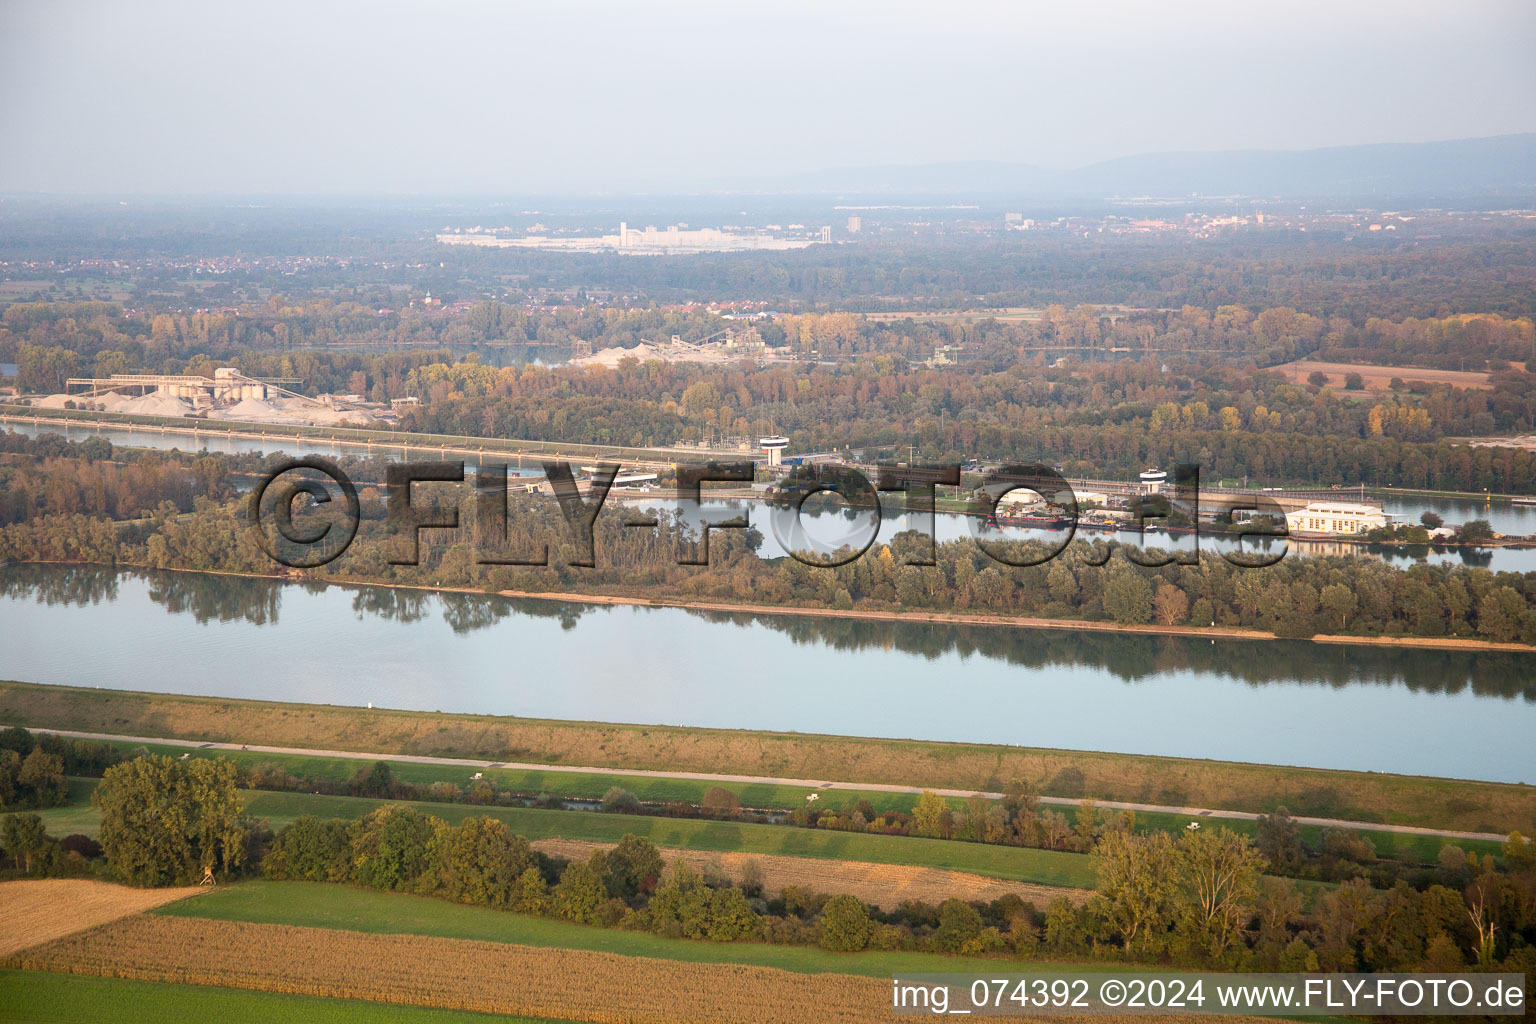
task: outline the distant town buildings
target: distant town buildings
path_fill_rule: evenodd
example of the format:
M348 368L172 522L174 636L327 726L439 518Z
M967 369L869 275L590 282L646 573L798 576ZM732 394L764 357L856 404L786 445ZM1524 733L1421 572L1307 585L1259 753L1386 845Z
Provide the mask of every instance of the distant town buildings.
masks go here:
M889 205L833 207L863 234L862 210L883 211L868 233L886 235L966 232L985 235L1017 232L1085 238L1145 234L1150 237L1210 239L1243 232L1336 232L1346 241L1378 245L1383 238L1440 239L1469 229L1483 231L1487 221L1536 221L1536 208L1384 210L1297 207L1266 198L1240 196L1198 197L1108 196L1106 203L1120 212L1067 215L1033 221L1017 210L998 215L970 205L918 206ZM123 302L119 285L147 272L166 273L188 281L226 280L255 294L272 290L257 279L279 280L314 272L380 270L391 276L444 269L441 261L313 255L169 255L156 253L132 257L0 259L0 280L11 282L17 301L47 301L50 286L77 288L86 299ZM444 243L638 254L794 249L822 243L821 229L792 221L781 225L722 226L693 232L687 224L641 230L622 225L622 233L588 237L533 216L540 211L527 210L520 226L440 226L435 237ZM418 296L425 281L398 290L388 301L369 304L369 312L382 319L398 316L458 316L483 298L513 299L532 311L556 304L623 304L635 297L588 287L554 287L532 283L527 273L508 273L506 293L498 295L460 295L428 305ZM152 301L156 311L187 312L217 316L249 316L254 311L235 296L221 302L190 296L178 300L161 295ZM143 309L131 299L123 310L134 315ZM38 282L32 292L18 287L19 282Z
M862 228L862 220L860 216L852 215L847 218L847 229L848 233L853 234L859 233Z
M533 234L520 237L506 237L493 231L474 229L439 233L436 237L440 243L489 247L547 249L577 252L615 251L625 254L672 254L730 252L757 250L783 251L805 248L813 244L831 242L831 226L822 227L815 235L801 232L789 233L779 228L775 234L766 230L727 231L713 228L690 229L674 224L661 229L651 224L643 229L630 228L626 222L620 222L616 234L597 236L572 236Z

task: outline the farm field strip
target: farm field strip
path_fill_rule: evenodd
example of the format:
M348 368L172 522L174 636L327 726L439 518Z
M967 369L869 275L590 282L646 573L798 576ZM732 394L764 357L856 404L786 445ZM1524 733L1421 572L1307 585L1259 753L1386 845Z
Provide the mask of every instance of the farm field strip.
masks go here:
M1329 387L1343 387L1345 375L1353 373L1361 376L1366 391L1387 391L1391 378L1397 378L1405 382L1443 383L1463 388L1491 389L1490 373L1478 371L1439 370L1431 368L1330 362L1313 360L1298 360L1270 368L1285 374L1294 383L1306 383L1311 372L1321 372L1327 376Z
M492 1018L476 1013L287 994L30 971L0 970L0 1022L26 1022L30 1024L116 1024L123 1019L125 1006L132 1006L135 1024L186 1024L188 1020L239 1021L243 1024L490 1024ZM496 1024L552 1024L530 1018L497 1017Z
M673 962L645 957L531 947L479 941L140 915L62 940L12 959L3 966L71 973L70 981L96 982L103 976L153 982L317 996L403 1005L581 1020L606 1024L798 1024L806 1020L844 1024L891 1020L889 969L868 978L830 971L795 974L759 966ZM1019 971L1030 967L1011 962L949 960L952 970ZM1103 1024L1123 1024L1125 1017L1106 1016ZM1170 1024L1194 1021L1193 1017L1170 1017ZM1041 1021L1063 1021L1071 1018L1041 1017ZM1228 1017L1245 1023L1258 1018Z
M197 984L528 1016L568 1018L607 1024L704 1020L795 1024L811 1018L831 1022L888 1020L889 981L835 974L791 975L774 969L737 965L711 965L477 941L141 915L57 941L12 959L9 966L183 984Z
M909 899L936 904L950 898L987 902L1012 893L1043 910L1052 900L1064 896L1076 904L1084 903L1092 894L1089 890L1004 881L973 874L909 865L894 865L845 860L816 859L763 854L718 853L660 848L666 862L681 860L700 871L716 863L734 878L739 878L745 862L757 861L766 892L778 894L788 885L823 893L848 893L888 911ZM540 851L572 860L585 860L593 850L610 848L612 844L562 839L545 839L532 844Z
M798 973L834 973L888 978L895 972L985 971L995 969L998 961L915 951L830 952L817 947L746 942L722 943L663 937L647 932L588 926L422 896L325 883L256 881L225 887L193 903L173 904L153 913L166 916L461 939L578 950L696 963L754 965ZM1008 969L1023 972L1069 969L1093 972L1114 969L1106 964L1015 961Z
M137 889L86 879L26 879L0 883L0 921L5 921L5 928L0 930L0 956L6 956L36 945L189 897L207 891L193 887L157 889Z

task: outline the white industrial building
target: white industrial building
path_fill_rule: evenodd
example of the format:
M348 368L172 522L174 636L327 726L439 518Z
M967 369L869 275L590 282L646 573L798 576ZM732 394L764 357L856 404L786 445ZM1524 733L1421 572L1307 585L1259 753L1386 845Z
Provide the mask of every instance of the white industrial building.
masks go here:
M364 406L360 396L324 395L310 398L289 388L303 383L300 378L252 377L233 367L219 367L211 377L195 374L163 374L147 373L115 374L105 378L69 378L65 392L40 398L33 403L40 408L81 408L107 412L168 418L193 417L250 422L342 426L371 426L376 420L374 413Z
M265 400L274 392L290 397L302 397L283 386L302 384L301 378L257 378L248 376L231 367L216 368L212 378L199 375L173 375L148 373L114 374L107 378L70 378L66 383L66 395L93 398L112 392L145 394L153 392L186 400L196 408L206 408L217 404L236 403L245 399Z
M1300 509L1286 513L1287 531L1293 535L1343 535L1362 534L1371 530L1385 527L1390 520L1382 508L1374 505L1339 502L1313 502Z

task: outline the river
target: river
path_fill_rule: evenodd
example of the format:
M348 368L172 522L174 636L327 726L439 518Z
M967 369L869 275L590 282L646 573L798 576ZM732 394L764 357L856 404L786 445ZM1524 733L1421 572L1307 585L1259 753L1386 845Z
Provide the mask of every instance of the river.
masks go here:
M1536 783L1536 654L1319 645L1304 641L1255 641L749 615L511 600L491 596L300 584L189 573L145 573L56 566L0 568L0 678L176 693L540 717L1017 744Z

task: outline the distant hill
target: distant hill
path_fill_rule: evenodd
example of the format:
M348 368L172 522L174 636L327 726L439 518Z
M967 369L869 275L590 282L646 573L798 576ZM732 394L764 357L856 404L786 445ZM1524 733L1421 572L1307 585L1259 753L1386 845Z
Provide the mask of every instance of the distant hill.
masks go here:
M1049 169L1032 165L990 161L834 169L781 177L744 190L805 193L1007 195L1059 198L1123 196L1258 195L1286 197L1528 195L1536 191L1536 132L1477 139L1336 147L1298 151L1247 151L1160 153L1124 157L1069 170Z

